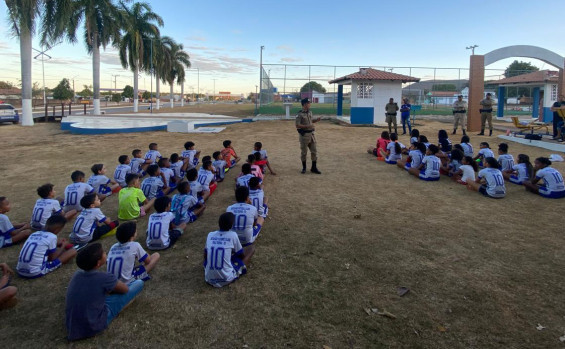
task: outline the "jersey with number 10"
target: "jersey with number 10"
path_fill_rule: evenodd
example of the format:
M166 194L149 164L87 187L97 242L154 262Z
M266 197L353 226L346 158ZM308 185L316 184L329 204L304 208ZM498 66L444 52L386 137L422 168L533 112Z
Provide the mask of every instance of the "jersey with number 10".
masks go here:
M253 206L258 210L258 214L262 217L266 217L266 215L264 203L264 192L262 189L258 189L254 190L250 189L249 192L249 197L251 201Z
M145 159L139 158L132 158L130 164L131 169L131 173L137 174L141 174L143 171L141 166L145 163Z
M427 178L436 178L440 177L440 171L441 161L437 156L433 155L427 155L422 159L422 163L425 165L425 171L424 173Z
M131 166L127 164L121 164L116 167L114 174L114 179L121 187L125 187L126 185L125 178L127 174L131 173Z
M150 215L147 228L147 233L146 244L149 249L165 249L169 247L170 243L170 238L169 231L171 222L174 220L175 216L172 212L164 212L160 213L154 213Z
M38 232L31 234L26 241L20 253L17 265L17 270L19 274L28 277L38 276L43 270L50 254L56 251L57 245L57 236L51 232L39 231Z
M206 191L210 191L209 186L215 176L212 172L201 167L198 173L198 177L197 181L202 185L202 190Z
M149 177L143 180L142 184L141 185L141 189L146 197L148 199L152 199L162 194L162 189L164 186L164 184L161 178L162 177L153 176L155 177Z
M155 163L162 157L159 151L155 150L150 150L145 154L144 159L147 160L145 161L150 160L149 164L153 164Z
M236 233L232 231L215 231L208 234L206 242L206 251L207 257L204 264L205 270L205 281L215 287L222 287L231 282L238 277L239 273L234 267L231 260L233 254L241 254L243 251L242 245Z
M545 167L545 168L538 170L536 174L536 178L543 179L546 188L553 192L560 192L565 190L564 180L560 172L555 169L551 167Z
M227 208L226 212L230 212L235 215L235 219L233 229L237 234L242 245L250 244L254 242L255 238L253 234L253 228L255 220L258 218L258 212L256 208L252 205L245 203L237 203L232 205Z
M499 156L498 161L500 168L501 171L512 170L512 168L514 164L514 159L512 155L508 154L503 154Z
M53 199L37 199L36 203L32 214L31 225L34 229L43 229L48 219L54 214L58 214L61 210L60 204L57 200Z
M497 198L501 198L505 196L506 191L503 176L500 170L493 168L485 168L478 172L478 178L486 180L486 191L489 196Z
M136 259L141 263L148 257L148 255L139 243L135 241L131 241L122 244L118 242L111 247L107 255L107 272L112 274L125 283L127 283L133 279L133 275Z
M80 205L80 201L84 196L85 194L89 194L94 192L94 188L88 184L81 182L77 182L72 184L71 184L66 187L64 193L65 200L64 201L64 206L66 211L74 209L81 212L84 208Z
M238 187L249 187L249 180L255 176L252 174L245 174L247 175L243 175L237 178L236 185Z
M106 221L106 217L99 208L86 208L80 213L75 222L71 231L70 238L73 243L89 243L92 239L92 234L97 226L97 222L102 223Z

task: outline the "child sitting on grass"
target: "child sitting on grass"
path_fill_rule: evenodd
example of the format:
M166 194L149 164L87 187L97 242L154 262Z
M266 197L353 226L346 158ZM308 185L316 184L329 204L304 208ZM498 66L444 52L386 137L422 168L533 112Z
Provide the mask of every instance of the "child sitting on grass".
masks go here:
M145 174L144 170L145 164L145 160L142 156L142 151L139 149L134 149L132 152L132 157L130 161L131 171L131 173L138 174L142 176L146 175Z
M9 247L28 238L32 233L30 224L26 223L20 223L12 224L9 218L6 214L11 210L11 205L6 197L0 197L0 249L4 247Z
M175 214L170 212L171 206L171 198L164 196L156 199L154 206L156 212L150 215L147 228L146 245L149 250L162 250L167 249L175 244L175 243L182 235L187 224L184 222L175 223Z
M273 170L268 159L267 151L263 149L262 148L262 143L260 142L255 142L254 147L253 153L255 153L259 152L260 153L260 157L258 160L256 157L257 165L261 165L262 169L262 170L264 174L264 165L265 167L266 165L272 175L276 175L276 174ZM259 164L259 161L263 161L266 163L263 165L264 164Z
M188 163L181 160L179 154L177 153L173 153L170 157L170 168L173 172L175 176L175 183L180 183L185 175Z
M191 223L197 220L197 219L203 212L205 208L204 200L196 197L190 194L190 184L187 182L181 182L178 187L179 194L174 195L172 199L171 212L174 213L175 217L174 223L178 225L182 223Z
M91 337L105 330L116 316L128 305L133 301L143 288L144 282L138 279L128 285L118 280L116 276L104 271L98 271L106 262L107 256L99 242L88 246L79 253L76 259L77 266L81 269L74 273L67 290L65 311L66 315L66 325L69 341Z
M71 175L71 180L74 182L65 188L64 195L64 200L63 211L67 212L71 210L74 210L78 212L82 211L82 206L80 205L80 201L84 196L86 194L94 193L94 188L85 182L85 174L81 171L76 170Z
M225 160L223 158L220 151L217 151L212 154L214 160L212 164L215 169L215 178L216 182L221 182L224 180L226 171L227 164Z
M10 308L17 304L17 300L16 296L17 292L17 288L10 285L12 278L14 274L13 270L5 263L0 263L0 269L2 272L2 276L0 279L0 310Z
M258 177L254 177L249 180L249 197L252 204L258 211L259 216L266 218L268 213L268 200L263 191Z
M367 150L368 153L373 155L377 157L377 160L384 161L384 157L381 156L381 150L386 152L387 146L391 141L390 140L389 132L387 131L383 131L379 139L377 139L375 147L370 146Z
M148 273L154 269L160 258L159 252L151 255L147 254L140 244L134 240L137 236L136 223L133 221L122 223L117 229L116 236L118 242L111 247L108 253L107 271L112 274L121 281L128 284L137 279L145 281L152 279ZM139 263L136 267L136 261Z
M149 151L144 155L145 162L144 166L146 166L154 164L161 158L161 154L158 150L158 144L156 143L150 143L148 147L149 147Z
M498 199L504 197L506 193L504 178L499 168L498 161L493 157L486 157L484 160L486 167L479 171L476 181L467 183L467 188L473 191L477 191L487 197Z
M102 201L113 193L119 191L120 188L118 183L116 181L105 176L106 172L106 167L102 164L95 164L90 168L93 174L88 180L88 184L94 188L94 192L100 196L101 201Z
M233 168L236 164L236 163L240 161L240 157L238 157L232 145L232 144L231 140L226 140L222 142L224 147L221 151L221 153L229 168Z
M125 181L125 177L127 174L132 172L131 166L131 162L129 156L125 155L120 155L118 159L119 163L119 164L116 168L114 174L114 179L120 186L121 187L125 187L126 185Z
M41 197L36 202L34 207L30 224L33 229L39 230L43 229L48 219L53 215L61 215L62 211L59 200L54 198L56 195L53 184L48 183L37 188L37 194ZM75 215L77 211L75 210L69 210L62 215L67 219L72 219Z
M167 187L165 178L157 164L151 164L147 169L147 174L150 176L142 181L141 188L145 196L149 199L153 199L168 194L170 188Z
M236 183L236 187L248 187L249 185L249 180L254 176L251 172L251 165L247 163L242 165L242 171L240 175L235 179Z
M197 150L195 150L195 143L191 141L187 141L184 145L185 150L181 152L181 159L186 162L187 166L187 169L195 168L198 164L201 151Z
M209 196L211 196L217 187L217 183L215 181L215 176L213 170L212 162L208 160L206 161L203 160L202 166L198 172L198 181L202 186L202 196L204 200L207 200Z
M226 211L235 214L235 223L233 229L237 234L243 247L247 247L253 244L259 233L265 218L259 216L258 211L251 203L249 196L249 188L241 186L235 189L236 203L228 207Z
M76 220L70 235L70 241L74 244L85 244L99 239L104 235L119 225L119 221L113 221L104 215L100 208L101 203L99 197L95 194L87 194L81 200L81 206L84 208L79 215Z
M67 244L65 239L57 239L57 235L62 231L67 221L62 215L52 215L47 221L45 225L45 229L31 234L24 244L20 253L16 269L19 275L24 278L37 278L45 275L55 270L75 257L77 253L72 244Z
M150 210L154 203L155 199L148 200L140 189L140 178L138 174L131 173L126 176L126 181L127 187L120 190L118 200L118 218L121 220L130 220L145 216Z

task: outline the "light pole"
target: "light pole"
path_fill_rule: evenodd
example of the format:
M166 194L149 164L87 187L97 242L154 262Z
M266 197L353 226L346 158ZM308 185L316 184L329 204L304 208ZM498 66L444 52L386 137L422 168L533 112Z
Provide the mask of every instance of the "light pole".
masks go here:
M257 106L257 96L258 98L257 91L258 87L256 84L255 88L256 86L255 102L255 115L256 117L258 113Z
M213 81L213 87L214 85L213 90L213 101L215 105L215 81L218 79L212 79Z
M471 46L467 46L466 48L467 50L470 49L472 50L472 55L474 55L474 51L476 47L480 47L477 45L473 45Z
M72 79L73 87L73 103L75 100L76 93L75 86L75 78L79 76L77 75L74 76L70 79Z
M41 56L42 67L43 81L43 93L44 107L46 104L46 93L45 80L44 61L44 57L48 57L46 58L51 59L53 58L45 53L46 52L52 48L50 47L41 51L34 48L32 49L40 53L33 58L36 59Z
M261 46L260 49L260 74L259 93L259 107L261 107L261 103L262 103L261 99L262 83L263 78L262 75L263 68L262 67L262 56L265 46Z
M121 75L112 75L112 76L114 80L114 93L117 89L117 86L116 77L118 77Z

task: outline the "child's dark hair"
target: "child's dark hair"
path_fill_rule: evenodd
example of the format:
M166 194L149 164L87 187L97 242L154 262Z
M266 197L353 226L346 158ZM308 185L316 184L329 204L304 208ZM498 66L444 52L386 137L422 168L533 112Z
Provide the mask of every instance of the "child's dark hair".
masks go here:
M499 165L500 166L497 160L493 157L488 157L484 160L485 162L485 163L489 165L490 169L491 168L499 169Z
M426 136L422 135L419 136L419 141L422 143L429 143L429 142Z
M414 147L418 150L424 155L425 155L427 149L425 144L420 142L415 142L414 145Z
M255 142L254 147L255 148L258 150L261 150L262 148L262 143L260 142Z
M418 138L420 134L418 129L413 128L410 134L411 138L412 137Z
M207 155L203 157L202 156L202 161L203 163L207 161L210 161L210 163L212 159L211 156Z
M456 160L460 162L461 162L462 158L463 160L464 155L463 151L459 149L453 149L451 152L451 161Z
M219 222L218 220L220 231L229 231L232 227L234 223L235 219L235 215L230 212L226 212L219 216Z
M247 163L246 163L242 165L242 169L241 170L243 174L250 174L251 172L251 165Z
M508 144L504 143L500 143L498 147L498 150L503 151L501 152L506 153L508 152L508 148L509 148Z
M94 204L95 200L96 200L97 194L93 193L92 194L88 194L83 197L80 201L80 205L85 209L90 208L91 205Z
M100 243L95 243L88 245L83 249L79 252L76 258L76 263L79 268L85 271L93 270L96 266L99 260L103 257L104 251Z
M220 151L215 151L212 156L214 159L215 160L217 160L221 153Z
M180 182L182 183L178 184L177 189L180 194L188 194L188 193L190 190L190 186L189 182Z
M402 150L400 144L396 141L398 141L398 135L395 133L391 133L390 136L390 140L395 143L394 145L396 154L400 154Z
M239 186L241 187L236 188L235 192L236 200L238 203L242 203L246 201L249 196L249 191L248 187L243 186Z
M212 162L209 160L205 161L203 161L202 166L205 170L207 170L212 166Z
M157 146L159 144L155 143L150 143L149 145L149 149L152 150L154 150Z
M2 206L4 201L6 200L6 197L2 196L0 196L0 206Z
M539 157L535 159L537 160L535 161L537 161L546 166L550 166L552 164L551 160L548 159L550 158L544 157Z
M44 199L48 198L49 194L50 194L54 187L54 185L50 183L47 183L37 188L37 193L40 197Z
M428 148L432 154L436 155L439 151L439 147L433 144L430 144Z
M125 181L128 186L133 180L140 178L140 176L138 174L134 173L128 173L127 175L126 173Z
M81 171L77 170L73 172L72 172L71 176L71 180L74 182L76 182L80 180L80 179L85 177L85 174Z
M91 167L91 171L92 171L94 175L98 175L101 170L103 169L104 165L102 164L95 164Z
M248 163L253 164L251 163L255 162L256 158L254 154L249 154L247 159Z
M116 231L116 236L117 240L121 243L125 243L129 241L131 238L136 232L136 222L134 221L129 221L119 225Z
M45 226L45 230L51 232L53 228L59 227L63 227L67 222L67 219L62 215L57 214L53 214L49 219L47 219Z
M188 150L192 147L195 146L195 143L191 141L188 141L184 143L184 147L187 151Z
M230 141L232 140L224 140L223 143L224 148L226 148L230 146L232 142Z
M149 166L148 167L146 171L149 176L155 176L158 170L159 170L159 166L157 164L153 164Z
M162 213L166 211L167 207L171 201L171 199L167 196L166 195L157 198L154 203L154 207L157 213Z
M464 150L462 146L460 145L462 144L456 144L452 147L455 149L457 149L463 152L464 152Z
M254 152L254 155L253 153L255 160L256 161L260 161L261 159L261 153L257 151L258 152Z
M165 167L166 162L170 160L169 159L165 157L163 157L158 160L157 165L162 168Z
M534 170L532 164L531 164L529 156L525 154L519 154L517 158L517 162L525 164L528 176L530 179L533 178L534 174ZM1 204L1 200L0 202Z
M175 163L179 161L179 155L178 153L175 153L171 154L170 158L170 162Z
M198 176L198 171L194 168L190 168L186 173L186 177L188 181L194 181L196 180Z
M132 156L135 157L137 157L137 155L140 155L142 151L139 149L134 149L132 152Z
M258 177L251 177L248 183L250 189L258 189L260 184L260 181Z
M462 135L461 142L462 143L469 143L470 141L470 137L468 135L464 135L463 137Z
M381 134L381 138L385 139L386 140L390 140L390 136L388 131L383 131Z
M126 160L127 162L128 156L126 155L120 155L118 159L119 163L121 164L125 164Z
M440 140L444 139L448 139L448 135L446 130L442 129L438 131L438 139Z
M490 149L490 146L488 142L482 142L481 141L480 145L487 146L485 147Z
M475 162L471 156L465 156L464 158L467 163L471 166L476 173L478 170L478 166L476 160Z

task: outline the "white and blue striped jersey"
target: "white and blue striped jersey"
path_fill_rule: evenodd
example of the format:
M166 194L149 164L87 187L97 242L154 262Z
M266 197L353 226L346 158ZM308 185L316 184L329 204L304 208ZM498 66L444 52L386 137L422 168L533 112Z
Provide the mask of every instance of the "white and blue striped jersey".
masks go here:
M203 168L199 168L201 169L198 172L198 177L197 181L202 185L202 190L205 191L210 191L209 187L210 183L214 180L215 176L212 172Z
M54 214L59 214L61 211L60 203L54 199L38 199L33 210L32 217L30 225L35 229L39 230L44 229L46 223L49 218Z
M80 200L87 194L94 193L94 188L90 185L86 183L80 182L76 182L69 185L65 188L64 195L64 205L65 211L73 210L82 211L83 208L80 204Z
M141 185L141 189L148 200L162 195L162 191L164 184L160 176L155 176L153 177L149 177L143 180Z
M107 272L114 275L121 281L128 284L134 277L133 273L136 262L143 263L148 256L146 252L138 242L134 241L130 241L123 244L118 242L112 246L107 254Z
M131 172L132 173L137 174L141 174L143 171L141 166L145 163L145 159L139 158L132 158L130 162Z
M170 244L170 236L169 234L170 226L173 221L175 217L175 214L171 212L164 212L160 213L155 213L151 214L148 221L147 230L146 244L148 248L153 250L164 249L168 248Z
M174 214L175 222L177 225L181 223L188 223L190 220L190 213L194 207L199 203L198 199L194 196L189 194L175 194L172 199L171 204L171 210Z
M238 187L249 187L249 180L254 177L256 177L252 174L246 174L237 178L236 185Z
M232 264L232 255L237 254L242 254L243 248L237 234L233 231L215 231L209 233L207 237L205 249L206 249L207 258L204 264L205 272L205 281L215 287L221 287L226 285L233 281L240 275L241 271Z
M150 150L145 154L144 159L147 160L145 161L150 160L149 164L155 164L162 156L159 151L155 150Z
M132 172L131 166L128 164L121 164L116 167L114 174L114 179L121 187L125 187L126 185L125 179L126 175Z
M485 168L478 172L478 178L486 180L486 191L489 196L497 198L501 198L505 196L506 190L504 180L502 173L499 169L491 168Z
M187 169L195 168L199 161L199 159L195 157L197 150L191 149L193 150L186 150L182 151L181 156L184 159L188 159L188 165Z
M250 189L249 192L249 197L253 206L257 209L260 216L265 218L267 215L266 208L264 205L264 192L262 189L258 189L254 190Z
M255 239L253 232L254 221L258 218L258 212L256 208L252 205L245 203L237 203L232 205L227 208L226 212L230 212L234 214L235 218L234 223L232 230L236 232L242 245L253 243Z
M106 221L106 216L102 212L100 208L85 208L78 216L73 226L70 236L70 241L76 244L79 243L89 243L92 239L92 234L96 228L98 223L102 223Z
M498 159L499 166L501 171L512 170L512 168L514 164L514 159L512 155L508 154L501 154Z
M437 156L433 155L427 155L422 159L422 163L426 166L425 167L424 173L427 178L436 178L440 177L440 171L441 161Z
M460 144L463 149L464 155L467 156L473 157L474 150L472 144L470 143L462 143Z
M47 263L49 255L57 250L57 236L51 232L39 231L30 235L23 246L18 258L17 269L18 273L27 277L33 277L41 274Z
M536 172L536 178L543 179L545 187L552 192L556 192L565 191L564 179L559 171L551 167L546 167L541 169Z
M104 175L93 175L88 179L87 183L94 188L94 192L98 194L106 194L112 190L108 187L109 182L110 184L110 179Z
M222 160L214 160L212 164L214 167L216 171L215 173L217 181L218 180L223 180L225 177L225 169L227 165L226 161Z

